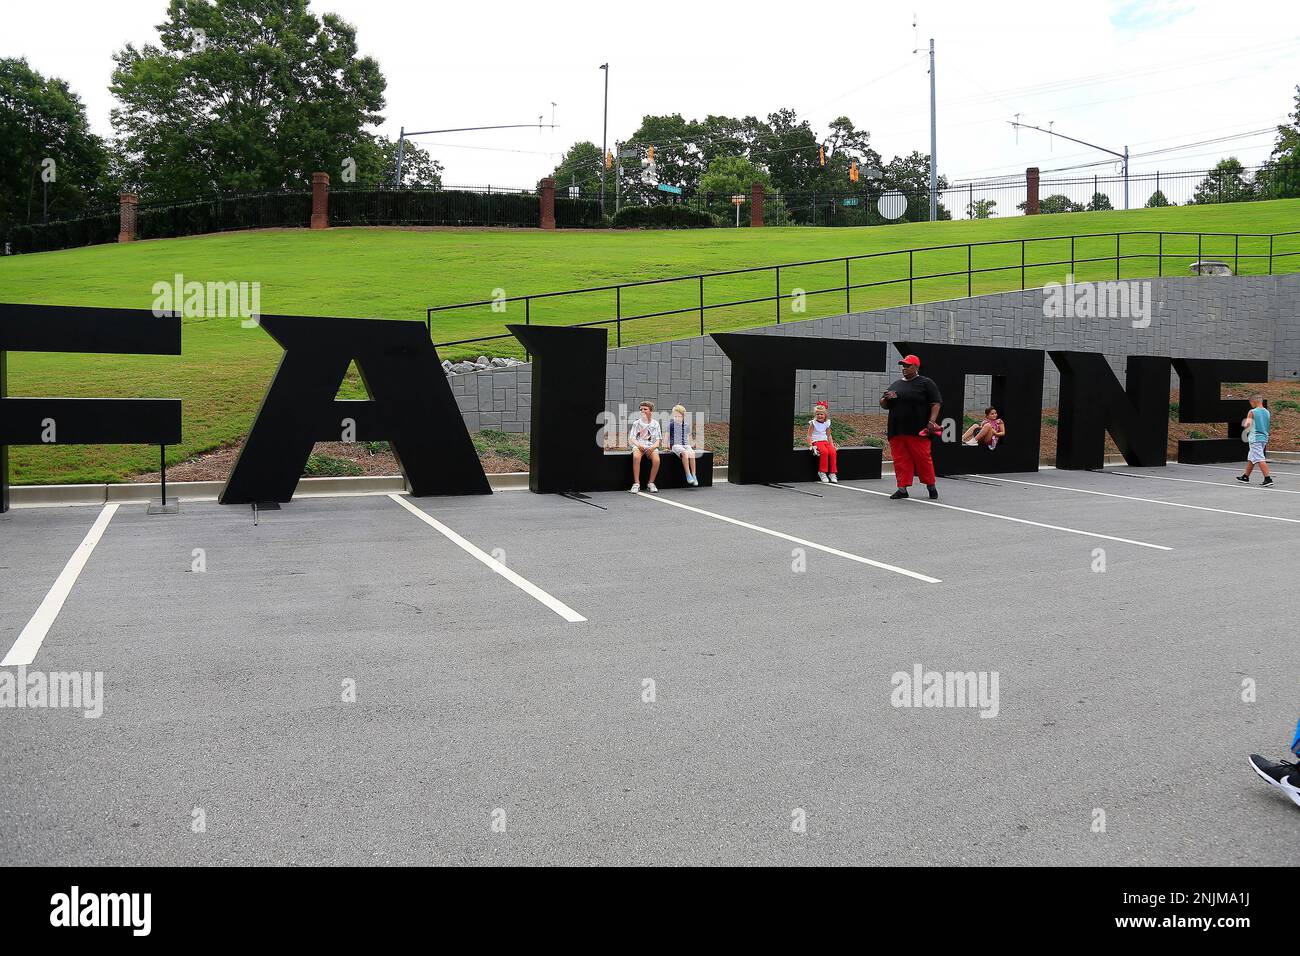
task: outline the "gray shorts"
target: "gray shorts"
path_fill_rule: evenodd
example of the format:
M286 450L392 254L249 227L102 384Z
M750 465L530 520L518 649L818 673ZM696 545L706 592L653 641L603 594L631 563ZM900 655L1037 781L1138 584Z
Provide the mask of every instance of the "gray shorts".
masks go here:
M1250 442L1248 446L1249 449L1247 458L1248 462L1257 463L1266 462L1265 453L1266 442Z

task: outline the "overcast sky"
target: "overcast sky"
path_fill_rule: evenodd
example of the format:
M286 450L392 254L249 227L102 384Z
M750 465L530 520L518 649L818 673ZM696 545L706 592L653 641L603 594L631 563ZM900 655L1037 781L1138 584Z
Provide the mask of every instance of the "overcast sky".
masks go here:
M795 108L822 134L829 120L843 114L871 133L872 144L885 156L929 148L927 38L936 39L940 171L953 179L1072 165L1106 158L1032 131L1014 132L1007 121L1021 113L1021 119L1118 150L1127 144L1137 153L1274 127L1291 111L1300 74L1300 27L1295 0L1165 0L1052 2L923 0L910 4L804 4L753 2L737 7L699 2L539 4L514 0L444 3L386 0L311 0L316 13L337 12L357 27L360 49L378 60L388 83L383 131L551 121L553 102L557 130L514 130L426 137L420 140L445 167L447 183L528 186L551 169L570 142L602 137L603 62L610 62L609 141L630 135L646 113L760 115L782 107ZM95 131L109 134L111 54L128 42L154 42L166 0L2 0L1 56L25 56L37 70L65 78L84 99ZM1133 169L1202 169L1227 154L1252 164L1267 157L1274 137L1266 134L1133 160Z

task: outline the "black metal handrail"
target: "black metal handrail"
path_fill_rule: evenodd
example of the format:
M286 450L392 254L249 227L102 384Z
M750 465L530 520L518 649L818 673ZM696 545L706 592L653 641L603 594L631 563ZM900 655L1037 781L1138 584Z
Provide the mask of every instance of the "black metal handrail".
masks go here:
M851 311L852 290L908 283L908 303L913 305L917 281L967 276L967 297L973 294L973 277L987 273L1020 270L1020 290L1026 289L1026 270L1069 265L1071 273L1080 263L1115 262L1115 278L1119 280L1123 260L1157 258L1157 276L1163 276L1163 258L1187 253L1165 253L1164 237L1197 237L1197 260L1203 259L1204 239L1233 239L1234 272L1238 271L1241 259L1269 259L1268 275L1273 274L1274 260L1300 255L1300 251L1278 252L1274 247L1276 238L1300 235L1300 231L1261 233L1170 232L1149 230L998 240L940 245L744 268L568 290L507 297L426 308L426 325L432 336L432 316L436 313L515 302L524 302L524 324L531 324L532 301L614 291L614 317L564 325L571 328L615 325L617 346L621 346L623 322L698 313L700 335L706 334L705 314L710 310L769 302L775 303L776 325L781 323L781 302L795 297L796 293L781 291L781 270L843 262L845 267L845 284L801 292L806 297L835 293L844 293L846 312ZM699 283L699 305L628 315L622 314L622 292L626 289L683 282ZM703 285L707 279L765 272L775 272L775 295L706 304ZM851 263L893 256L908 256L908 276L854 284L851 274ZM916 274L914 266L915 254L962 249L967 249L967 268L959 271ZM1020 263L979 268L973 267L973 250L980 247L1015 245L1021 246ZM1026 261L1027 244L1068 241L1071 249L1070 260ZM1115 255L1079 257L1075 254L1078 240L1115 238ZM1125 236L1158 236L1157 252L1122 254L1121 240ZM514 338L507 332L435 343L440 348ZM1242 239L1269 239L1268 253L1244 253L1239 249Z

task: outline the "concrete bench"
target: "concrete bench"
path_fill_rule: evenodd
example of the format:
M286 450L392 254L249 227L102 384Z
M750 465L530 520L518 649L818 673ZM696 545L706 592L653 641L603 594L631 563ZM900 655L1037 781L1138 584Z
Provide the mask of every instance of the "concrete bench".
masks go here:
M882 472L883 448L876 446L837 446L837 474L840 479L849 480L880 479ZM795 449L801 453L797 456L803 463L800 467L802 472L792 480L817 481L821 458L805 447Z
M685 468L678 456L661 447L660 452L660 469L655 483L658 488L688 488L685 478ZM612 469L622 476L624 485L630 487L632 480L632 451L605 452L601 474L608 474ZM696 449L696 472L700 487L712 486L713 466L713 453ZM644 487L648 482L652 464L649 456L642 456L640 484Z

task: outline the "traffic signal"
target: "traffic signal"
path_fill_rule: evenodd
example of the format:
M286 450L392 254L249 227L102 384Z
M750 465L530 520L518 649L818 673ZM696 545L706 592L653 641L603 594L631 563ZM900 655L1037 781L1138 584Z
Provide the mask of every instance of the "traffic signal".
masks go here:
M654 163L654 149L653 145L649 145L647 149L647 154L648 162L652 164Z
M819 146L819 166L824 168L825 164L825 155L824 146Z
M607 169L612 167L612 161L613 157L611 152L607 151L605 155L604 164Z
M856 183L859 179L859 173L856 159L851 162L849 174L850 181Z

